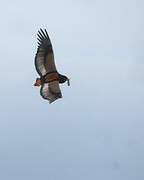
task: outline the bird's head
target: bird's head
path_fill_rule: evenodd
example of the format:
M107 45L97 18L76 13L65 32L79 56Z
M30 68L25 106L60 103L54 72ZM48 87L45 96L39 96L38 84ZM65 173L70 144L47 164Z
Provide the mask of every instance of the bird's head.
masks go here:
M67 81L68 86L70 86L70 79L67 77L63 75L59 74L59 83L65 83Z

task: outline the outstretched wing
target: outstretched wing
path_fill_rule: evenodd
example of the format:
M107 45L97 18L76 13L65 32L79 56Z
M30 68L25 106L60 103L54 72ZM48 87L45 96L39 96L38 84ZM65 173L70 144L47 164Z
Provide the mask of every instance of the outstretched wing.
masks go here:
M56 71L56 68L54 60L54 55L51 42L47 32L45 28L44 32L41 28L40 31L39 30L37 35L39 37L37 38L38 40L38 47L37 52L35 58L35 66L37 71L40 76L44 76L45 74L49 72Z
M61 89L60 91L59 83L58 81L54 81L49 83L44 83L41 88L40 93L43 98L48 100L50 104L51 103L54 102L56 99L61 98L62 98Z

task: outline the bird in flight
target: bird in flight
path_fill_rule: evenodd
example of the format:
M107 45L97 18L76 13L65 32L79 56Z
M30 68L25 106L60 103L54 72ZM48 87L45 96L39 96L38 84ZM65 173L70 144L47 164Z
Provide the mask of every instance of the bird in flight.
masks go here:
M40 91L41 96L45 99L49 101L49 103L51 103L60 98L62 98L62 94L59 85L61 83L63 83L67 81L68 87L70 84L69 78L68 78L64 75L59 74L56 68L55 62L54 59L54 55L52 45L48 34L45 28L45 30L40 29L38 32L37 36L38 44L37 52L35 56L35 67L40 77L41 78L36 78L36 82L35 82L34 86L41 86Z

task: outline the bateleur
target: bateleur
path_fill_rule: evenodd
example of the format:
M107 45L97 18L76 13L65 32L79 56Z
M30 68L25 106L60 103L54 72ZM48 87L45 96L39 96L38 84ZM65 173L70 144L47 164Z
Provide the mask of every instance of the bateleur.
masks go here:
M65 76L58 73L54 60L54 55L52 45L48 34L45 28L45 30L40 29L37 34L38 46L37 52L35 58L35 66L36 70L40 76L40 78L37 78L35 83L34 86L41 86L40 93L43 98L49 101L49 103L51 103L60 98L62 98L62 94L59 85L61 83L63 83L67 81L68 85L70 85L69 79Z

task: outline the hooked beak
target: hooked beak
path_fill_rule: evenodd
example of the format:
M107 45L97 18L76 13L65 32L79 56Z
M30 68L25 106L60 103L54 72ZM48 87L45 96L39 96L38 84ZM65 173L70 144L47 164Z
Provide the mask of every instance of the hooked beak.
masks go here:
M71 79L67 78L66 77L67 85L70 86L70 80Z

